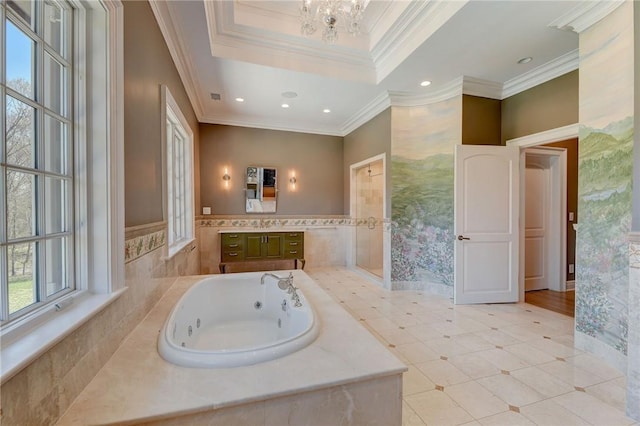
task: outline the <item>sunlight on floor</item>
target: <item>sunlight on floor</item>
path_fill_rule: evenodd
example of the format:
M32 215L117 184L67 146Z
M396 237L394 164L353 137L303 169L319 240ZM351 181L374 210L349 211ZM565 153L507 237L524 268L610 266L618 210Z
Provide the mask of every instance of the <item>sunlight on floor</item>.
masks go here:
M413 291L389 292L371 283L357 273L344 268L312 268L306 272L352 315L399 358L408 365L409 371L404 374L403 399L403 425L431 425L458 424L481 425L566 425L570 424L627 425L635 423L624 415L625 395L625 376L597 358L573 348L574 319L529 304L469 305L453 305L449 299Z

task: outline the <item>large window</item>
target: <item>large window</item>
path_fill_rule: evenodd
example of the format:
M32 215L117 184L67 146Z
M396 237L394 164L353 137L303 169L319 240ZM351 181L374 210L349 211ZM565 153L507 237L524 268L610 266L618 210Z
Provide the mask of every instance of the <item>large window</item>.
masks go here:
M67 2L54 0L35 1L21 0L7 0L1 3L2 25L2 75L0 92L2 97L2 119L4 135L0 156L1 180L3 189L0 203L3 219L0 225L0 320L5 323L31 311L64 295L74 289L74 228L73 107L72 102L73 60L72 56L73 10Z
M165 132L166 148L166 171L165 175L166 187L165 195L167 199L165 203L168 232L168 255L172 256L193 240L194 209L193 204L193 136L190 128L175 101L166 87L163 88L166 108Z

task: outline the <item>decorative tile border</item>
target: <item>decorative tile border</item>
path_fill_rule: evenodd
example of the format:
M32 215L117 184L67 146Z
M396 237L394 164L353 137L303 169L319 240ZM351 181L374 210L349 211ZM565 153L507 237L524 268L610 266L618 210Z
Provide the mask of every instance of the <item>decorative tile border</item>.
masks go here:
M153 251L165 245L166 235L166 231L164 229L150 233L142 235L126 240L125 241L125 264L143 256L148 253Z
M300 227L316 227L339 226L375 226L382 224L385 230L389 230L390 222L388 219L364 218L352 218L346 217L268 217L264 218L228 217L218 217L214 218L198 217L198 224L203 227L234 228L262 228L266 229L273 228Z

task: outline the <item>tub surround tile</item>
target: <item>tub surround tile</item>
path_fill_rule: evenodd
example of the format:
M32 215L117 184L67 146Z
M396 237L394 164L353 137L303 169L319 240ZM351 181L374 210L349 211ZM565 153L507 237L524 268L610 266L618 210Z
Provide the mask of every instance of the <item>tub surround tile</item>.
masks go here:
M402 410L401 389L401 379L398 375L374 379L370 381L359 382L301 394L279 398L272 401L265 401L265 425L270 426L314 424L335 425L363 425L380 426L397 425L401 423ZM252 424L260 423L254 420Z
M351 384L358 381L378 379L390 376L399 376L407 368L381 345L356 321L300 271L294 271L296 284L313 304L321 319L322 332L315 342L300 351L283 358L251 366L233 369L193 369L175 366L161 359L156 350L157 332L181 295L202 277L179 278L80 395L60 421L59 425L118 422L135 419L162 417L174 412L185 414L262 401L268 399ZM400 398L396 409L400 412Z

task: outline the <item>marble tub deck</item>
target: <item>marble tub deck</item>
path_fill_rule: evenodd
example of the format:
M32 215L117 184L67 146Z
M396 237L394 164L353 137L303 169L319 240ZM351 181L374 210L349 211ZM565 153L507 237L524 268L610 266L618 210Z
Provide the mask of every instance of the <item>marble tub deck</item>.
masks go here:
M313 419L346 424L400 424L402 408L402 374L408 368L302 271L293 271L296 285L301 289L320 317L322 329L316 341L298 352L276 360L245 367L221 369L195 369L176 366L163 360L157 352L157 336L171 309L187 289L203 277L179 277L175 283L131 334L60 419L57 425L120 424L150 423L168 424L288 424L294 417L298 423L313 424Z

